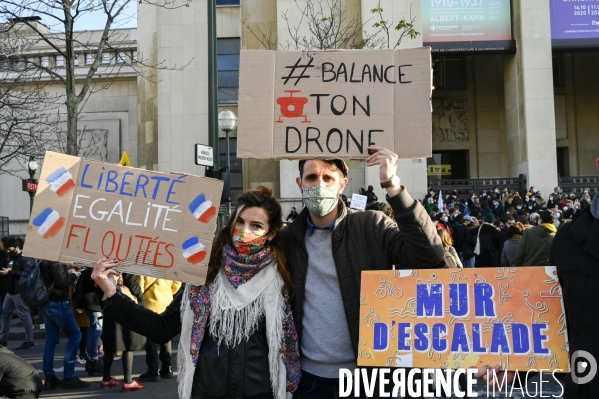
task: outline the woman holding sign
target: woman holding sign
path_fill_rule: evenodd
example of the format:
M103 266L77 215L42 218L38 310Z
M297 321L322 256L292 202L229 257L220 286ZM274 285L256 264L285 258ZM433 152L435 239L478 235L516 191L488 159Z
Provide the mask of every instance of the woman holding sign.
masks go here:
M178 354L179 397L183 399L194 398L224 398L229 397L285 399L286 393L295 391L300 378L300 364L296 331L289 303L292 287L278 233L283 226L281 206L269 190L261 186L255 191L247 191L239 197L236 213L219 233L213 244L205 286L188 285L181 290L163 313L157 314L127 300L119 293L112 277L119 262L105 258L95 262L92 277L109 298L103 313L157 343L168 342L181 332Z

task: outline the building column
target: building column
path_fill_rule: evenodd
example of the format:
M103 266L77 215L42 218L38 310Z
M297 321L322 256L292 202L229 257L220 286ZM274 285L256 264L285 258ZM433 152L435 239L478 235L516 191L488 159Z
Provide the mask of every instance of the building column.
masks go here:
M504 67L507 149L509 176L514 177L524 173L527 178L527 187L533 186L547 196L558 183L557 170L556 139L550 20L549 3L545 0L513 0L513 26L514 36L517 43L517 54L505 56Z

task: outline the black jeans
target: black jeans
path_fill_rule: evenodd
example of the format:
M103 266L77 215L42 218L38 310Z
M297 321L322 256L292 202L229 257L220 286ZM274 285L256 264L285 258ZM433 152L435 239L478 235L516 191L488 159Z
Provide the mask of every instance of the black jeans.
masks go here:
M161 370L167 370L171 365L171 343L170 341L165 344L158 344L151 341L147 339L146 348L146 362L149 372L158 372L158 346L160 346L160 351L159 358L161 362Z

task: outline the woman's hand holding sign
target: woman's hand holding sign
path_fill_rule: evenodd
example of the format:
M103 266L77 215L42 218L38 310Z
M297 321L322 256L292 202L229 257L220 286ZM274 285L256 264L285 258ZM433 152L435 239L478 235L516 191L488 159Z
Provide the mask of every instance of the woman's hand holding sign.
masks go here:
M93 270L91 277L102 290L106 295L109 298L117 292L117 289L114 277L112 276L118 276L118 272L113 268L118 266L118 261L105 257L95 262L93 266Z

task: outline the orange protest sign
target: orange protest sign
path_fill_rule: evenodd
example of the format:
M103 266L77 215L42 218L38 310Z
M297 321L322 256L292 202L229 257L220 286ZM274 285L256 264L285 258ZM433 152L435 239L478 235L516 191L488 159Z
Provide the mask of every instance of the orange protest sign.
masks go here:
M547 369L569 371L568 346L565 316L560 287L555 267L541 267L411 270L381 271L367 271L362 273L360 305L360 334L358 358L358 366L448 368L453 369L498 364L509 370Z

